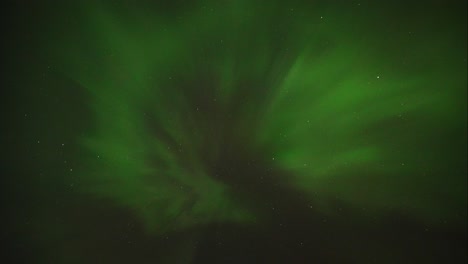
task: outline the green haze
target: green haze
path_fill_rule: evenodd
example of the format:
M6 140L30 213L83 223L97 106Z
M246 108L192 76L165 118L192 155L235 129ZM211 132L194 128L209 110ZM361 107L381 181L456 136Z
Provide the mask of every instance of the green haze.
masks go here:
M259 214L239 201L231 185L213 175L212 165L219 162L219 154L228 145L238 145L250 153L262 153L260 159L269 161L272 168L284 171L282 183L311 199L324 214L333 213L328 201L337 200L354 207L367 210L377 217L395 209L425 222L453 221L461 225L466 217L466 40L460 44L459 28L440 25L438 20L421 18L428 27L409 23L406 29L390 22L392 14L374 12L370 7L349 2L341 11L322 4L266 4L261 1L224 1L176 6L179 11L144 4L137 7L126 4L97 4L91 1L74 11L74 24L60 25L60 13L41 36L41 52L59 73L69 77L86 90L92 115L92 127L83 135L75 135L85 153L79 157L85 165L73 171L81 180L79 191L112 200L116 205L131 209L149 229L158 232L216 222L254 223ZM219 136L227 132L231 137Z

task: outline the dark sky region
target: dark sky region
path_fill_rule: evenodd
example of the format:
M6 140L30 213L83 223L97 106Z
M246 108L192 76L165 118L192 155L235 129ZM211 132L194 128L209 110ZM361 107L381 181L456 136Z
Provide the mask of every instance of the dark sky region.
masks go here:
M271 1L250 0L160 1L27 1L2 1L2 95L1 180L3 263L76 264L160 263L165 264L244 264L409 263L467 263L467 1Z

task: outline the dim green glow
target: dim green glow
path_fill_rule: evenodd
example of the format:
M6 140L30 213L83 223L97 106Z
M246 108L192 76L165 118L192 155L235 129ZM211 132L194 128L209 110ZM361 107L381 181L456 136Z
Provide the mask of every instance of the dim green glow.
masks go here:
M274 168L288 172L284 181L311 199L316 199L324 213L328 212L328 200L333 198L360 208L368 208L378 215L394 209L407 211L411 216L427 221L437 221L457 216L466 206L466 170L460 170L463 161L452 149L463 155L462 137L466 130L466 113L466 66L454 47L456 38L451 32L432 32L428 30L412 34L389 25L382 28L368 24L368 14L355 18L338 11L327 10L319 5L304 10L272 5L268 7L254 1L223 1L223 3L189 7L176 19L169 19L149 13L145 9L117 8L89 4L79 12L80 26L71 34L48 33L58 42L51 46L44 44L44 50L51 54L59 71L81 84L91 97L90 107L94 115L93 129L85 135L77 135L79 142L89 155L83 158L87 166L76 171L84 182L80 191L108 198L117 204L131 209L141 218L149 229L158 232L210 223L227 221L253 223L260 214L240 204L232 187L212 174L220 153L229 144L239 145L253 153L263 152ZM226 143L221 135L227 131L235 135Z

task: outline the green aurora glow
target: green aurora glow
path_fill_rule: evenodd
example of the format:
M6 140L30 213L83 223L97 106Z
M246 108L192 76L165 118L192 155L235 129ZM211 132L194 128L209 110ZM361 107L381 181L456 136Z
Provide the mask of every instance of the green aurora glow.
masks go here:
M454 171L449 174L460 174L459 180L446 181L438 175L460 162L440 158L450 154L433 147L433 142L443 140L463 119L464 95L466 84L463 66L456 71L446 66L463 62L455 51L443 57L425 58L429 51L449 50L454 43L446 40L451 36L436 37L421 33L398 40L406 42L407 50L390 50L387 34L409 34L393 28L378 29L365 27L366 21L355 21L347 26L347 17L318 12L310 13L291 10L277 32L272 32L277 10L248 2L238 1L229 5L216 7L216 13L200 6L173 24L136 11L121 20L106 9L94 8L86 16L89 26L82 30L88 45L93 47L95 54L89 54L79 45L66 42L58 60L64 71L92 94L96 128L82 141L102 160L79 173L103 183L84 185L84 190L93 190L137 211L151 227L158 228L167 220L187 226L202 221L249 219L250 214L231 201L228 188L209 174L200 153L208 152L210 162L216 162L216 153L229 144L215 135L221 131L234 131L239 144L252 149L268 149L273 164L290 172L288 182L297 188L323 197L332 196L358 206L384 210L391 208L408 210L422 217L433 219L445 218L466 205L462 198L466 194L465 173ZM151 133L147 126L149 118L169 140L164 140ZM196 105L188 96L211 100L210 110L206 105ZM375 36L375 30L386 30L391 32ZM261 9L263 16L254 16ZM240 95L244 102L235 102ZM365 28L355 32L351 28Z
M76 160L74 170L54 173L43 186L55 181L73 182L78 193L90 197L103 198L137 215L147 231L156 235L216 223L236 223L244 225L260 225L271 216L256 203L256 192L248 188L261 188L263 181L278 184L297 193L321 215L333 216L337 213L334 205L338 202L367 213L355 217L370 223L367 219L383 218L395 210L429 225L446 221L461 227L466 223L467 192L466 149L466 36L460 41L460 28L443 25L429 13L421 18L392 23L391 12L383 12L392 5L377 7L345 2L339 10L319 1L315 4L279 3L268 5L261 1L215 1L163 9L156 5L98 4L91 1L76 8L74 12L63 12L50 17L39 37L38 53L54 72L85 91L90 125L80 131L62 129L76 146L70 155ZM241 168L256 165L254 170Z

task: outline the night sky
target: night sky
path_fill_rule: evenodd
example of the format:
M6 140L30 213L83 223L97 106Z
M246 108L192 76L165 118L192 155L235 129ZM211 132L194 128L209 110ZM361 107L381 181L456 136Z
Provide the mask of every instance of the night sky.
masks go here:
M32 1L18 0L2 5L2 142L1 174L2 232L6 263L73 264L161 263L170 264L379 263L467 263L467 1L279 1L275 0L131 1Z

